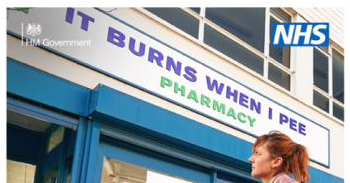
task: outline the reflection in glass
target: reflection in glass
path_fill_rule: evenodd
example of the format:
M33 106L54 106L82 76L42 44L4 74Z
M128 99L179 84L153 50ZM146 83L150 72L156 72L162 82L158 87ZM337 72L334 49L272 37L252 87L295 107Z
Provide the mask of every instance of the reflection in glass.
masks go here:
M200 21L186 12L179 8L144 8L149 11L168 22L171 24L187 33L196 38L198 38L199 22Z
M290 90L290 75L285 72L279 68L274 65L270 63L269 64L269 69L268 76L269 80L270 80L284 88L288 90Z
M239 44L225 36L208 25L205 25L204 40L204 42L219 51L231 58L237 61L258 73L262 75L263 73L263 58L261 58Z
M344 103L344 58L341 54L334 50L333 51L333 92L333 97L339 101L343 103Z
M58 181L58 169L56 166L55 168L50 170L45 173L44 179L44 183L57 183Z
M264 44L265 22L265 8L206 8L206 18L210 20L227 31L236 36L250 45L264 53Z
M326 92L328 92L328 57L323 54L318 50L314 48L314 84L318 87Z
M55 129L54 130L51 134L48 141L47 148L47 153L48 153L61 143L63 141L64 133L64 129L63 127L59 127Z
M189 8L199 14L200 12L200 8Z
M270 12L272 13L284 22L291 22L291 16L285 12L285 11L280 8L270 8Z
M175 177L161 173L150 170L140 166L131 164L121 161L115 159L109 158L104 157L103 166L102 172L101 183L194 183L181 178Z
M340 106L333 102L333 116L343 121L344 121L344 108Z
M318 46L318 48L319 48L325 52L326 53L330 52L328 50L328 46Z
M313 104L323 110L327 112L329 112L329 99L316 91L314 91L313 100Z
M290 68L290 47L274 46L270 46L269 52L270 56L271 57L275 60L288 68ZM270 19L270 23L278 23L278 22L275 18L271 17ZM271 29L270 32L271 34Z
M6 180L7 178L7 183L34 183L34 179L36 168L36 167L37 166L26 163L16 161L8 160L7 161L7 168L6 175L7 173Z
M216 183L255 183L256 181L249 180L240 176L236 176L230 175L224 173L218 172L217 174L217 178L215 182Z

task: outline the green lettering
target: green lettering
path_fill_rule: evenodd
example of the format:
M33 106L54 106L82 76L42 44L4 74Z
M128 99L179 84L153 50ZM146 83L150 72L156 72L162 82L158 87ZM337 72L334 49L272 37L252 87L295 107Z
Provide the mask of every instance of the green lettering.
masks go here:
M204 104L209 108L210 108L210 98L202 94L201 97L201 105L205 105Z
M180 89L179 86L180 85L176 82L175 81L174 88L174 93L178 93L178 91L181 91L181 96L185 97L185 86L181 85Z
M238 114L238 118L240 122L245 123L246 122L245 117L247 116L243 113L241 112L239 113ZM244 116L244 118L243 119L240 117Z
M251 127L253 127L254 122L255 124L256 119L255 118L251 118L249 115L247 116Z
M163 89L165 86L171 87L172 85L172 81L169 79L163 76L161 76L161 80L160 84Z
M189 93L187 98L189 99L193 99L194 101L198 103L198 100L197 95L195 90L191 90Z
M217 111L223 113L221 114L225 114L225 104L221 103L220 104L219 106L219 102L215 100L213 100L213 109Z
M237 120L236 115L234 110L231 106L226 115L230 117L230 116L233 117L236 121L236 118Z

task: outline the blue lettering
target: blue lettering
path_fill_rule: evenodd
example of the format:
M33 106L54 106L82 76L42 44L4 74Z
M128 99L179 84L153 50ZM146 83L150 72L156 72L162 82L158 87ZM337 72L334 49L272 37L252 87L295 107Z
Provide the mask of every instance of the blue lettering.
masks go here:
M135 49L135 42L136 42L134 38L132 37L130 37L129 48L130 51L135 55L140 57L144 55L145 51L145 44L141 42L140 43L139 49L137 52Z
M197 72L195 69L189 66L186 66L185 69L186 74L183 75L185 78L186 79L189 81L194 82L197 80L196 75L195 75Z
M82 11L81 13L79 10L77 14L82 17L81 28L82 29L86 31L88 30L88 26L90 21L93 22L94 22L94 18L91 17L86 14L85 15Z
M301 123L296 121L296 120L292 118L287 118L289 117L285 115L281 113L280 112L280 117L279 122L282 126L283 123L289 123L289 128L294 131L298 132L303 135L306 135L306 127L305 125ZM298 125L298 130L297 128Z
M125 41L125 35L117 30L111 27L109 27L107 41L113 44L122 48L125 46L124 39ZM118 42L116 41L117 39L118 41Z
M224 84L222 83L221 82L219 87L218 84L218 82L214 79L212 83L211 80L209 76L206 76L207 86L210 91L213 91L214 87L216 92L216 93L220 95L221 95L223 88L224 88Z
M248 96L241 92L239 96L239 104L247 108L248 108L248 104L247 106L248 100Z
M158 66L163 67L161 61L162 61L164 57L162 53L159 51L151 47L149 48L148 61L152 63L153 63L154 59L156 61Z
M176 61L176 65L172 57L168 56L167 57L166 68L169 72L171 69L172 68L174 70L175 74L179 75L180 77L181 75L181 69L182 63L178 61L177 63Z
M304 124L300 123L299 122L299 126L298 129L299 133L305 136L306 136L306 126Z
M272 112L273 112L272 108L269 107L269 119L272 119Z
M65 21L71 24L73 23L74 12L74 8L67 8Z
M280 114L280 118L279 122L280 124L287 123L288 123L288 117L285 115L281 113Z
M293 131L297 131L296 127L297 121L291 118L290 119L290 129L295 130Z
M250 110L254 111L255 110L259 115L261 112L261 103L260 102L256 102L253 98L251 98L250 103Z
M237 103L237 98L238 100L237 94L238 96L238 92L239 91L235 90L232 92L230 87L228 86L227 85L226 92L226 98L228 99L232 98L230 97L233 96L233 101Z

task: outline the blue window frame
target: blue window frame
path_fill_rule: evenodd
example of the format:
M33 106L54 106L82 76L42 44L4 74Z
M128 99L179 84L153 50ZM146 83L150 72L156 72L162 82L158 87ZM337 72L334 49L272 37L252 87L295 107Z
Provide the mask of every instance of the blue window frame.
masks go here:
M103 136L101 136L102 141L99 146L98 164L95 171L97 176L95 178L94 183L100 183L104 157L112 158L119 161L125 162L129 164L137 165L153 171L159 172L176 177L182 178L186 180L196 182L207 183L211 182L211 174L209 170L194 164L162 154L133 145L117 140L113 139Z

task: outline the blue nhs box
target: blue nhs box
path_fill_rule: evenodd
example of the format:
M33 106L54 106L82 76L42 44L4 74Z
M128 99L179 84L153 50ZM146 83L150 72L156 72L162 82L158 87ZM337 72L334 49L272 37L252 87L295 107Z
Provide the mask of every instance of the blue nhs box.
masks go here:
M329 23L320 22L318 23L271 23L271 29L270 36L271 34L271 39L270 45L273 46L329 46Z

